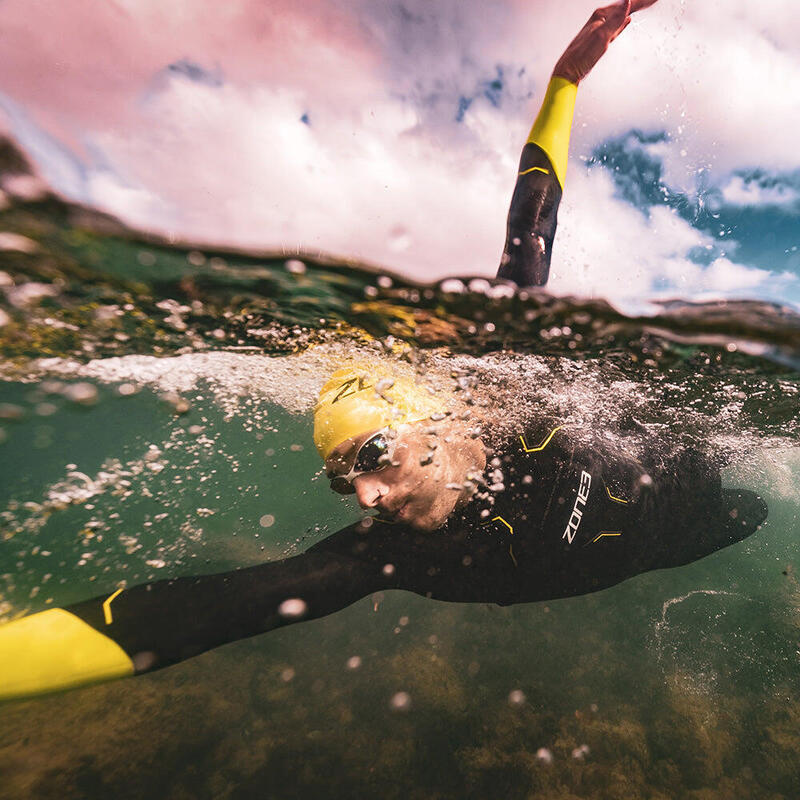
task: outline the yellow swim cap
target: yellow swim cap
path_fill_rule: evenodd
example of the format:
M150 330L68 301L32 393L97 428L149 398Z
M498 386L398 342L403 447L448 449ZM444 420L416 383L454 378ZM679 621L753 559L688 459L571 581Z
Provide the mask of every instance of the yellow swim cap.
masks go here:
M322 458L326 459L337 446L348 439L379 429L428 419L432 414L445 412L446 400L431 394L429 390L417 384L412 378L395 374L385 365L357 364L338 369L323 387L314 410L314 442Z

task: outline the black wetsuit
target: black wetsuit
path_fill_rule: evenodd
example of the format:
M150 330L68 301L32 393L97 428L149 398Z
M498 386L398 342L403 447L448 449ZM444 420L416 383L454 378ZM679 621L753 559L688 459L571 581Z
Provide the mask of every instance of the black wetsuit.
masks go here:
M688 563L745 538L756 530L768 513L763 500L752 492L721 489L719 471L697 452L685 451L658 473L627 457L610 455L606 448L576 444L569 432L563 429L531 431L508 443L487 470L488 491L483 491L435 532L418 532L407 526L377 519L348 526L295 557L227 573L163 581L126 589L113 599L113 623L104 620L103 604L108 594L65 609L122 646L139 672L166 666L231 641L252 636L288 623L328 615L378 590L403 589L438 600L506 604L546 600L588 593L608 587L641 572ZM302 600L300 615L280 612L286 600Z
M520 161L518 175L508 215L506 242L497 276L513 282L521 287L544 286L548 280L553 243L556 231L558 207L562 196L562 190L552 165L544 151L538 145L528 142L523 149Z

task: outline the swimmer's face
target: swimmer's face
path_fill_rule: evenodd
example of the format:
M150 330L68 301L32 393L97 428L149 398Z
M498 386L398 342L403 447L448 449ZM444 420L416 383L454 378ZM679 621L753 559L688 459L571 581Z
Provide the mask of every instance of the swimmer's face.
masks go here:
M400 426L396 433L391 461L388 465L376 471L359 474L351 480L359 504L366 509L375 508L385 516L421 530L434 530L443 524L459 502L463 502L465 493L447 488L447 484L464 484L467 472L476 467L482 468L482 464L472 464L476 459L466 459L459 445L465 445L463 438L456 434L434 436L427 432L432 427L429 421ZM325 462L328 478L345 475L351 470L360 446L376 434L376 430L348 440L337 447Z

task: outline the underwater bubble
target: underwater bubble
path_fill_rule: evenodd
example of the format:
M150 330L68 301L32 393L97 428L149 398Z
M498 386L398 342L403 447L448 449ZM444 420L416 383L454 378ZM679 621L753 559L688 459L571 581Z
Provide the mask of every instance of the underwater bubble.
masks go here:
M157 655L151 651L142 651L133 655L131 660L132 660L135 672L140 672L149 670L157 661Z
M68 400L81 405L92 405L96 403L98 398L98 392L96 386L90 383L82 382L67 387L63 393Z
M496 299L513 297L516 291L514 287L508 284L498 284L487 289L487 296Z
M119 395L124 396L131 396L137 393L138 389L134 384L130 383L123 383L117 387L117 391Z
M305 263L297 259L290 259L285 262L285 268L290 274L301 275L306 274L307 268Z
M520 689L515 689L510 692L508 696L508 701L509 705L514 706L519 706L523 705L526 701L526 695Z
M390 706L392 710L405 712L410 709L411 703L411 699L410 694L404 691L401 691L394 694L390 700Z
M301 617L307 612L307 604L301 598L291 598L282 602L278 609L279 614L284 617L293 619Z
M25 411L23 407L9 403L0 403L0 419L17 421L22 419L25 415Z
M34 282L30 282L6 291L6 295L10 304L21 309L38 304L43 298L58 296L59 288L54 285Z
M586 756L590 753L590 749L587 744L583 744L578 747L572 750L571 755L573 759L578 760L584 760Z
M535 756L537 760L543 763L547 764L551 764L553 761L553 754L549 749L542 747L537 750Z
M273 526L276 520L273 514L266 514L260 517L259 522L260 526L266 528Z
M388 563L384 565L382 570L383 574L388 577L394 575L395 571L395 567L392 563Z
M137 260L141 265L146 267L153 266L156 262L156 256L152 252L148 251L139 251L137 254Z
M349 658L346 663L347 669L352 670L356 670L360 668L362 664L362 660L360 656L354 655Z
M176 393L170 392L161 394L160 398L171 407L176 414L182 415L189 412L192 407L190 402Z
M466 290L466 286L461 280L455 279L448 279L443 281L439 284L439 288L442 293L457 294L463 294Z
M478 294L486 294L491 288L491 284L487 280L475 278L469 281L468 287L470 292Z
M280 676L281 680L288 683L293 680L296 674L294 668L288 667L281 671Z

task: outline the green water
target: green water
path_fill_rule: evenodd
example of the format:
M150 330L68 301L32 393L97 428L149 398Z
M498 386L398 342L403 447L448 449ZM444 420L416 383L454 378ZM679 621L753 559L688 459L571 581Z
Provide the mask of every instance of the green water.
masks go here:
M1 268L16 288L36 283L51 287L35 301L3 300L0 473L0 614L6 619L155 579L233 569L296 553L363 514L353 503L329 492L311 438L310 405L325 375L341 356L366 352L409 361L435 381L471 375L476 399L523 418L544 410L607 429L635 446L666 427L677 443L700 441L732 458L724 480L763 493L770 517L757 535L686 567L649 573L592 596L511 607L438 603L398 591L373 595L330 617L235 643L151 675L0 706L0 798L57 798L393 798L797 798L800 761L800 565L798 409L798 317L758 303L666 308L657 320L627 318L601 303L590 303L414 286L345 264L305 260L302 273L282 258L191 252L74 221L75 210L53 200L3 211L0 224L37 242L36 253L6 253ZM390 705L397 692L408 692L410 706L401 712ZM397 357L400 338L412 346Z

